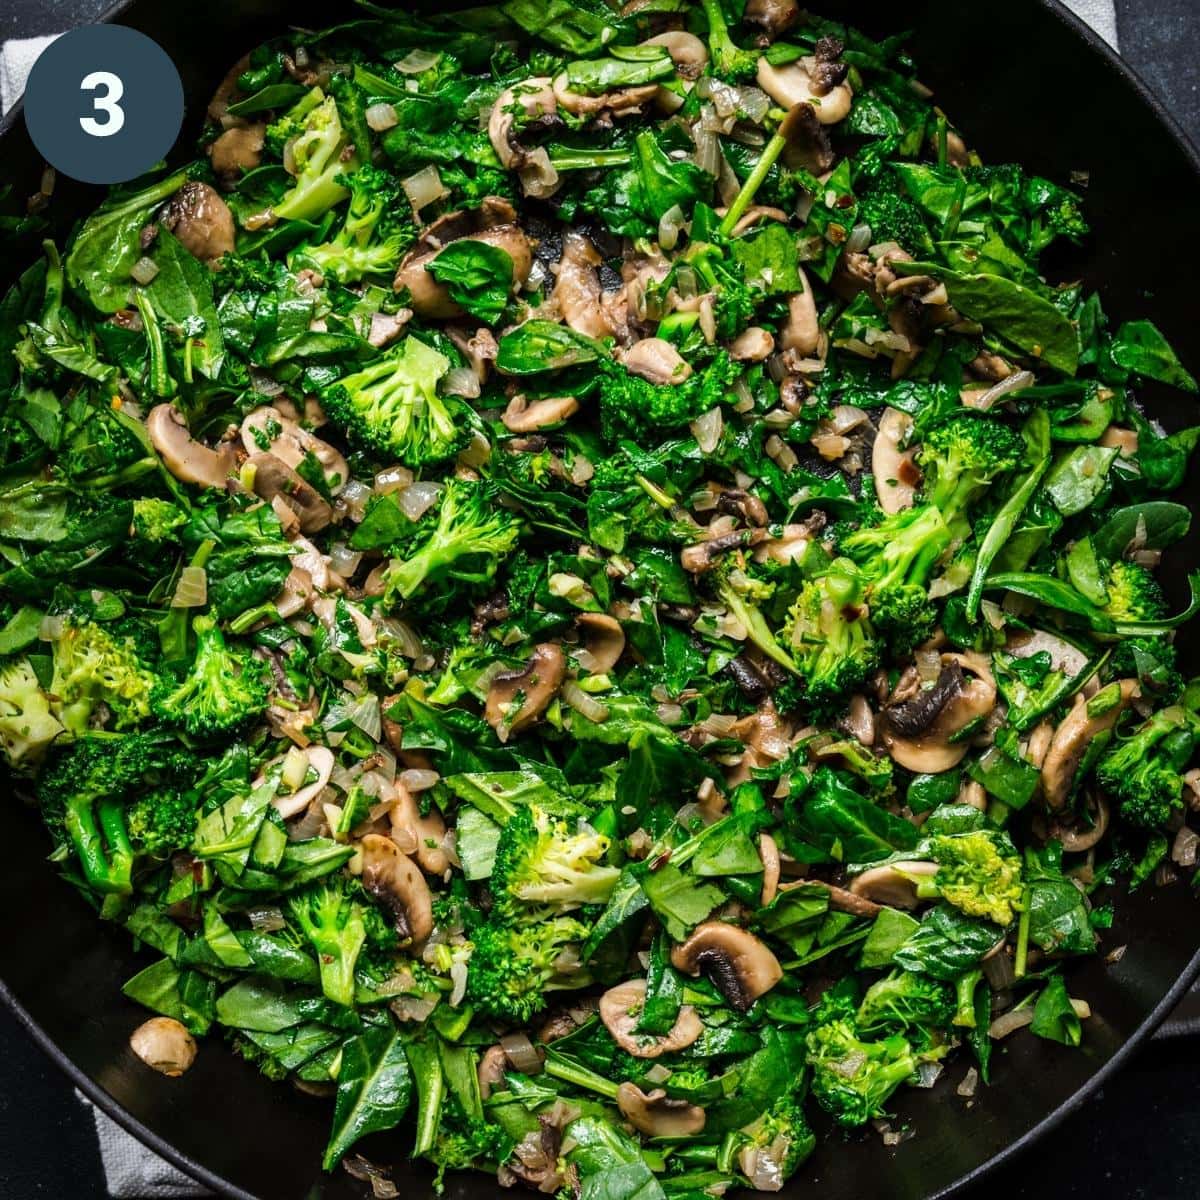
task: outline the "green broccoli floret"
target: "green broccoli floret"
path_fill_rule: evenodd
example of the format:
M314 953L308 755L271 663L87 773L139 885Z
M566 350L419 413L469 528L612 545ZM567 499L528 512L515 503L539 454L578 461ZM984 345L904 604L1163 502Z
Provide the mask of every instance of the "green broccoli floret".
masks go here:
M814 1097L839 1125L850 1127L859 1126L880 1115L886 1102L900 1085L914 1076L918 1066L918 1058L907 1040L898 1034L873 1043L860 1040L849 1021L837 1021L821 1026L808 1035L807 1042Z
M711 245L704 245L696 252L688 255L687 261L705 286L714 296L713 310L718 341L727 342L738 336L753 319L762 296L748 285L730 266L721 248Z
M747 639L769 658L794 675L799 675L800 669L791 654L779 641L762 612L760 605L774 590L773 585L753 578L732 565L732 560L727 559L717 568L716 579L718 595L728 611L746 630Z
M918 884L918 896L939 897L968 915L988 919L1002 926L1010 926L1020 908L1023 886L1020 858L1005 835L986 830L978 830L963 834L936 836L930 841L930 853L938 865L936 875Z
M350 189L350 202L342 226L332 239L319 245L305 246L294 253L289 265L314 267L323 277L343 283L357 282L367 276L386 275L390 278L402 254L415 238L415 231L407 215L407 202L394 178L387 172L372 166L362 166L352 173L338 176L338 182Z
M1165 827L1173 812L1182 806L1183 781L1182 777L1200 738L1200 716L1178 703L1155 713L1126 738L1119 739L1107 750L1096 768L1096 777L1101 787L1119 802L1122 817L1130 823L1149 830L1159 830Z
M42 761L48 747L64 730L64 725L52 714L49 700L41 688L28 658L22 657L0 666L0 746L9 765L17 769L33 767Z
M136 853L163 859L174 851L191 845L198 819L195 793L167 788L138 796L126 809L126 826L131 843Z
M349 195L341 177L357 167L356 155L342 159L348 144L333 96L326 97L320 88L315 88L283 118L268 128L267 144L282 153L284 145L289 145L295 183L283 197L258 216L266 223L282 220L314 221ZM259 223L250 218L251 228Z
M719 0L700 0L709 26L708 41L713 73L726 79L744 79L756 71L759 54L755 51L739 49L730 36L727 18Z
M623 366L611 360L601 363L600 408L602 431L607 440L616 441L625 436L637 438L680 428L721 403L728 389L740 375L741 367L722 350L703 371L693 373L676 383L656 384L631 373Z
M869 582L867 594L872 622L886 634L895 653L905 654L930 637L937 624L937 609L928 597L929 581L936 563L953 542L953 536L940 511L934 505L919 505L885 517L878 525L860 528L841 539L839 549L860 565Z
M609 848L610 840L579 821L574 828L564 820L557 820L534 805L521 806L502 828L490 882L498 918L522 924L542 919L548 914L563 914L586 904L606 903L621 872L601 861Z
M261 714L266 707L268 692L262 663L241 647L229 647L215 620L207 616L194 618L193 629L197 637L196 654L187 673L180 682L168 677L160 678L151 697L152 708L161 719L180 726L195 736L211 736L235 729Z
M335 1003L348 1007L353 1006L355 991L355 965L367 939L367 930L363 907L351 897L345 876L335 876L293 897L289 903L289 909L297 924L317 952L322 988L326 997Z
M129 894L132 889L132 870L135 853L126 822L126 801L148 791L178 786L193 775L195 764L192 756L177 745L150 734L85 736L79 739L41 777L36 796L51 829L61 826L78 855L87 883L102 893Z
M444 1188L444 1176L447 1171L464 1170L477 1167L493 1169L507 1161L513 1149L513 1139L498 1125L482 1120L472 1119L466 1123L465 1130L447 1129L443 1123L434 1146L427 1157L438 1167L433 1189L440 1195Z
M156 545L166 542L177 542L179 538L178 531L188 522L188 514L176 504L166 500L151 498L133 500L133 515L132 532L134 537Z
M1166 615L1167 607L1163 591L1151 572L1146 568L1133 562L1119 561L1109 566L1104 582L1108 598L1104 611L1116 622L1138 622L1159 620Z
M495 920L482 923L472 934L473 948L468 966L467 997L483 1015L518 1024L525 1024L548 1005L547 991L589 986L591 976L579 963L579 946L590 933L589 926L571 917L563 916L519 927Z
M246 1062L256 1067L266 1078L279 1083L288 1077L289 1071L277 1058L242 1034L235 1034L229 1041L231 1049Z
M72 733L81 734L86 731L97 705L102 702L111 710L116 728L123 729L136 725L151 715L149 696L156 682L155 676L146 669L138 655L134 638L111 633L106 627L94 622L65 616L58 636L53 639L53 672L49 691L63 723Z
M887 1032L904 1033L913 1028L943 1028L950 1024L955 1012L954 995L946 985L927 976L909 971L895 971L870 986L858 1010L855 1024L861 1033Z
M1022 459L1024 444L1019 434L994 417L959 415L932 428L924 436L918 459L924 473L924 486L927 499L941 511L947 523L952 526L987 485L998 476L1015 468Z
M760 1191L780 1190L781 1186L815 1150L816 1138L806 1120L801 1103L794 1097L785 1095L775 1101L767 1111L740 1132L737 1162L742 1173Z
M873 243L879 244L894 241L917 259L925 259L936 252L930 233L920 211L905 192L902 184L890 168L885 173L855 189L859 202L858 219L860 223L869 226Z
M408 557L392 559L384 573L387 603L394 603L396 598L409 599L427 582L443 579L454 579L469 583L485 583L492 580L501 558L513 549L520 532L520 523L513 514L495 505L495 489L483 483L452 479L445 485L433 528Z
M1102 682L1107 683L1126 678L1137 678L1145 695L1167 703L1177 700L1183 688L1183 678L1177 667L1177 653L1174 645L1164 635L1124 638L1113 647L1102 671Z
M862 684L879 663L880 650L865 602L865 578L849 559L835 559L823 576L805 582L785 621L783 639L806 682L808 696L813 703L824 704L841 698Z
M419 339L409 335L402 344L324 390L321 401L327 415L361 447L415 466L442 461L456 454L470 437L469 411L460 399L437 395L437 385L450 368L449 358Z

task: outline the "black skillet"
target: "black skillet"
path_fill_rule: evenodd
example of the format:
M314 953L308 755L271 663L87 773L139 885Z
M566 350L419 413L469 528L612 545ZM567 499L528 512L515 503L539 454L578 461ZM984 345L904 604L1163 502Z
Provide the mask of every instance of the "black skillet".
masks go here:
M1094 239L1085 253L1055 266L1058 278L1080 276L1100 291L1110 318L1150 315L1197 370L1195 281L1200 273L1200 161L1172 120L1134 75L1084 26L1053 0L948 0L830 3L819 7L879 35L907 27L922 77L987 161L1015 161L1064 182L1071 171L1086 171ZM104 926L43 860L49 844L35 816L11 800L7 815L0 901L0 992L29 1031L83 1092L144 1141L220 1194L265 1200L351 1200L371 1193L342 1172L323 1177L318 1164L330 1117L328 1104L270 1083L212 1039L185 1078L171 1082L145 1069L127 1049L128 1035L147 1014L120 995L120 986L141 964L123 931ZM1024 1034L1014 1035L994 1057L994 1082L969 1105L954 1093L966 1064L955 1064L932 1091L907 1091L898 1102L895 1127L910 1127L917 1135L890 1150L873 1131L844 1146L837 1134L824 1142L787 1190L789 1197L818 1194L825 1200L923 1200L958 1190L1051 1128L1095 1091L1168 1013L1200 970L1200 910L1187 887L1178 885L1121 898L1105 948L1129 947L1112 966L1102 956L1071 969L1070 990L1093 1006L1082 1050L1072 1052ZM181 145L196 135L209 94L238 55L288 24L327 26L351 8L302 0L249 0L193 6L136 0L114 7L108 18L141 29L165 48L181 69L189 118ZM19 116L0 129L0 173L20 197L35 192L41 169ZM426 1168L403 1166L406 1135L378 1135L361 1146L376 1161L394 1163L406 1200L432 1195ZM51 211L59 238L99 198L97 190L60 181ZM1170 428L1192 423L1193 402L1177 393L1146 388L1142 394L1151 412ZM453 1178L446 1193L457 1200L485 1200L499 1189L483 1175ZM1169 587L1196 561L1196 543L1189 538L1166 564ZM1200 670L1200 630L1182 633L1184 668ZM0 262L0 285L26 264Z

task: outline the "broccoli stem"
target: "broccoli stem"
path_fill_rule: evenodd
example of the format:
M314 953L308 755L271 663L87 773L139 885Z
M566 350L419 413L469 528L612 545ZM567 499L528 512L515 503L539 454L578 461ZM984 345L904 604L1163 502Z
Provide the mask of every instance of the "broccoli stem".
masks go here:
M616 1100L618 1085L581 1065L558 1055L551 1049L548 1053L544 1069L546 1074L585 1090L591 1091L611 1100Z
M1026 969L1031 917L1031 885L1025 885L1021 903L1022 909L1018 927L1018 938L1014 962L1014 977L1019 980L1025 976Z
M724 237L729 237L750 204L771 169L787 144L787 140L781 132L776 132L767 144L754 167L729 208L719 227L719 233Z
M624 166L631 162L632 156L628 149L621 148L585 150L561 146L550 146L548 150L551 163L558 172Z

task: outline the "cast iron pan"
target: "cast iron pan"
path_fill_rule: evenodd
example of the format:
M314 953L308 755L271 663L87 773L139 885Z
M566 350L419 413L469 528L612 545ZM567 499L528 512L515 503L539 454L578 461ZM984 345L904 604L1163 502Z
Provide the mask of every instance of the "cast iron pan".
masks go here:
M1089 250L1054 266L1057 278L1080 276L1100 291L1110 319L1152 316L1196 371L1194 281L1200 268L1194 237L1200 204L1200 162L1170 118L1141 84L1095 36L1053 0L931 0L901 4L861 0L850 7L855 23L878 35L908 26L922 78L988 162L1018 160L1036 171L1064 181L1071 170L1090 172L1088 211L1096 234ZM0 992L33 1036L88 1096L147 1144L219 1193L249 1200L350 1200L370 1193L343 1172L323 1177L318 1164L331 1112L328 1104L268 1082L212 1038L184 1079L173 1082L145 1069L127 1049L128 1035L147 1015L120 995L120 984L150 959L133 955L125 931L104 926L44 860L49 844L36 816L9 798L0 886L0 911L16 915L0 923ZM966 1063L956 1064L932 1091L906 1091L896 1104L898 1127L909 1126L917 1135L891 1150L872 1132L846 1146L838 1134L826 1139L785 1194L800 1198L818 1186L823 1200L860 1200L873 1195L922 1200L956 1191L1048 1130L1095 1091L1168 1013L1200 970L1200 910L1188 887L1179 885L1119 898L1117 920L1104 945L1129 950L1112 966L1101 956L1071 969L1070 990L1093 1006L1082 1051L1071 1051L1020 1033L994 1054L994 1083L969 1106L954 1093ZM209 94L237 56L289 23L315 27L334 23L337 5L318 6L310 0L247 0L199 7L137 0L116 7L108 17L140 29L164 47L181 69L189 110L181 146L196 136ZM0 134L4 178L21 197L34 193L41 168L18 115ZM369 1138L360 1148L376 1162L397 1164L396 1174L409 1200L432 1195L427 1168L403 1166L408 1134ZM51 210L59 238L100 197L97 190L61 181ZM1151 412L1172 429L1192 422L1193 402L1177 393L1147 388L1141 393ZM493 1179L457 1176L446 1189L455 1200L483 1200L498 1193ZM1194 539L1177 548L1164 573L1170 586L1197 557ZM1183 662L1191 674L1200 670L1200 630L1183 633ZM25 263L0 263L0 283L5 284Z

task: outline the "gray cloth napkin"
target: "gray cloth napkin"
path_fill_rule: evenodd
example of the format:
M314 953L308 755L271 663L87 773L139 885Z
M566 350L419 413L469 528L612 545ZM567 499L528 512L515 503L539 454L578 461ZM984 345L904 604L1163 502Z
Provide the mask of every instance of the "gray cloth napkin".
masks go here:
M82 1102L92 1108L109 1195L116 1200L170 1200L187 1197L204 1197L212 1194L145 1147L81 1095ZM6 41L0 49L0 113L7 112L22 94L29 73L37 57L53 40L53 36ZM1065 0L1066 4L1095 29L1112 47L1117 48L1116 20L1112 0ZM1160 1035L1175 1032L1189 1032L1191 1023L1182 1021L1176 1031L1169 1022Z

